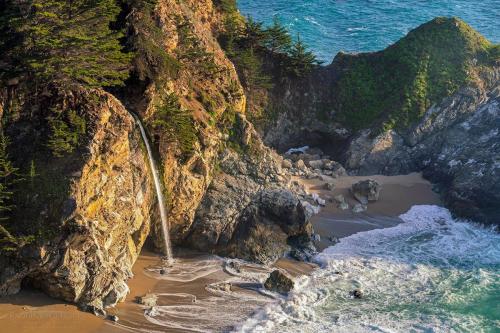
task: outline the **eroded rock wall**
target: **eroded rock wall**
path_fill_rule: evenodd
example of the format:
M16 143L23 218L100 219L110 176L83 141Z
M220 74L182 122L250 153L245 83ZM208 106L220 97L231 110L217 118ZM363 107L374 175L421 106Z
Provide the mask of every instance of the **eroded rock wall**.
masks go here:
M87 132L80 146L74 153L64 157L53 156L47 151L36 159L39 169L35 185L25 196L29 209L16 211L17 224L36 224L34 232L47 233L44 237L38 237L34 243L24 245L17 253L11 253L1 259L0 283L2 294L16 293L24 282L43 289L48 295L85 306L92 306L97 309L113 305L124 298L128 291L126 280L132 276L131 269L150 230L151 216L155 216L155 200L146 157L133 119L119 101L109 94L96 90L77 89L62 97L50 96L53 100L60 98L66 109L76 110L85 120ZM15 138L13 144L22 144L40 152L43 142L27 142L37 132L42 138L45 124L32 123L29 127L25 124L12 126L9 131L18 131L21 127L25 130ZM65 189L53 195L49 200L44 194L45 186L52 187L61 186ZM58 179L51 173L50 169L57 171ZM22 156L18 156L17 162L22 161Z

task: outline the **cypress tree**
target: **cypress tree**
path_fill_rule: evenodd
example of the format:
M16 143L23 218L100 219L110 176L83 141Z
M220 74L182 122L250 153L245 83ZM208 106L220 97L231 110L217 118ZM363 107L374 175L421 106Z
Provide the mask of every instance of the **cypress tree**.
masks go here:
M296 41L292 46L289 52L288 64L287 68L289 73L297 77L302 77L311 71L319 64L320 64L313 53L307 49L305 45L300 38L298 34Z
M273 24L265 30L266 34L266 39L264 45L266 47L273 53L286 53L289 51L292 44L292 39L286 28L282 25L277 16L275 16L274 19Z
M4 135L2 130L0 130L0 222L8 220L10 211L13 209L12 199L13 195L13 185L17 177L16 177L18 169L14 167L11 161L10 161L7 149L9 144L8 138Z
M6 58L11 60L10 71L16 74L21 73L26 75L28 79L33 78L38 83L45 83L53 81L64 83L75 82L94 87L121 85L128 76L129 66L131 56L122 52L122 48L119 41L122 36L120 32L110 29L120 12L120 8L115 0L19 0L9 2L2 11L1 27L7 30L9 37L3 38L4 42L11 42L14 37L17 45L10 49L10 55ZM12 59L20 59L19 63Z

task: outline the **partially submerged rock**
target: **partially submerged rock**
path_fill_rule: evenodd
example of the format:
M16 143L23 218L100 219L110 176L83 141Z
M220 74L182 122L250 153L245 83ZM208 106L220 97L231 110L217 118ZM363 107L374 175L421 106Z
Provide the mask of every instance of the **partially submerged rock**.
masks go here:
M361 204L365 205L369 202L377 201L379 197L381 186L379 183L371 179L361 181L352 185L351 191L353 195Z
M137 303L150 307L152 307L156 306L158 298L157 294L149 293L143 296L137 297Z
M332 183L329 182L325 183L323 187L325 188L323 189L330 191L334 191L335 187L335 184L333 183Z
M355 205L352 210L355 213L359 213L363 212L367 210L367 206L360 203L359 203Z
M361 299L363 297L363 293L360 289L356 289L352 291L349 294L350 297L356 299Z
M337 203L337 207L342 210L346 210L349 209L349 205L346 201L345 197L341 194L337 195L332 199Z
M276 269L272 272L264 284L265 288L271 291L280 293L285 294L291 291L294 287L294 283L293 278L289 276L285 271Z

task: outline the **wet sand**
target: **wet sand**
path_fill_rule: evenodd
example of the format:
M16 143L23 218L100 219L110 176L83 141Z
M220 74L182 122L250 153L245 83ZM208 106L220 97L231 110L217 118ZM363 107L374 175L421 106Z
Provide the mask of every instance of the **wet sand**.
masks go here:
M107 313L119 316L119 322L115 323L80 311L73 305L49 298L39 291L24 291L14 296L0 298L0 331L22 333L38 332L43 333L111 333L134 332L198 332L223 331L251 316L259 307L276 300L260 290L260 281L273 269L249 264L242 264L242 275L226 270L224 259L183 250L176 251L177 262L166 275L160 275L161 259L158 255L144 250L133 268L134 276L128 283L131 291L126 300ZM320 197L327 200L327 204L312 220L316 232L322 237L317 245L320 250L335 243L335 238L345 237L360 231L393 226L401 222L398 216L417 204L439 204L439 198L432 190L432 186L417 173L404 176L345 177L333 180L336 186L334 191L325 191L322 180L300 180L310 193L318 193ZM374 179L383 185L379 201L369 204L367 212L356 214L349 210L343 211L338 209L335 203L329 202L335 195L343 194L351 207L357 202L350 194L349 189L353 183L369 178ZM286 270L295 277L309 274L317 266L282 258L275 266ZM152 292L159 295L158 303L159 315L150 317L143 314L148 308L135 302L136 297ZM230 288L226 290L224 284L230 283Z
M433 192L431 183L424 179L420 173L412 173L408 175L394 176L347 176L332 180L335 185L334 191L327 190L323 187L325 182L318 179L307 180L296 178L299 182L303 183L309 193L316 193L328 202L321 212L311 219L316 233L320 235L321 241L316 245L321 250L334 244L338 238L346 237L358 232L394 226L402 222L398 216L406 212L414 205L441 205L439 195ZM368 210L362 213L353 213L352 208L357 202L349 191L353 183L371 178L382 185L379 200L368 204ZM349 210L340 210L335 202L331 202L334 196L341 194L344 196L349 205Z

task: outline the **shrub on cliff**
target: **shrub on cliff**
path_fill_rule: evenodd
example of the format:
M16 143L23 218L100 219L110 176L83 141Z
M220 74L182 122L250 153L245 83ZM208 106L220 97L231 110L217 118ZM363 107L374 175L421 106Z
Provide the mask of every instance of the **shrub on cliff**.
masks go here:
M290 49L288 56L284 65L286 72L290 75L297 77L304 77L320 64L315 55L310 51L307 48L298 35L296 40Z
M178 96L174 94L167 94L158 104L151 124L156 134L161 137L166 138L166 140L177 143L183 158L186 159L192 155L197 139L195 126L191 111L183 109L180 104Z
M48 122L51 129L51 134L48 141L48 146L51 150L54 156L61 157L74 151L80 143L83 137L86 133L86 121L73 110L69 110L69 111L62 113L55 112L55 116L49 117Z
M385 130L393 128L406 128L421 118L429 107L455 92L460 88L468 84L474 84L478 67L490 61L494 54L493 45L464 22L455 18L436 18L412 31L405 37L385 50L376 53L353 55L339 54L333 64L340 67L342 75L334 89L337 94L336 103L340 120L346 125L355 130L370 127L378 127Z
M156 81L160 80L165 76L176 78L181 68L180 62L171 55L166 52L163 43L164 38L163 33L155 17L155 8L157 4L157 0L122 0L126 7L128 25L127 46L134 54L132 63L135 72L140 80L144 81L148 79L152 81Z

